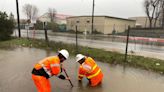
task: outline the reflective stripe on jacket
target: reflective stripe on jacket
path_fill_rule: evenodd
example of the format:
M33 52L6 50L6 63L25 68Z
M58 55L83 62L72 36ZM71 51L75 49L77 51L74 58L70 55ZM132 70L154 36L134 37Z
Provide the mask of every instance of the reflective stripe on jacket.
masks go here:
M48 57L44 59L39 61L34 67L37 71L38 70L42 68L44 69L44 70L49 76L50 77L54 75L58 75L60 72L60 60L58 56L51 56L49 57Z

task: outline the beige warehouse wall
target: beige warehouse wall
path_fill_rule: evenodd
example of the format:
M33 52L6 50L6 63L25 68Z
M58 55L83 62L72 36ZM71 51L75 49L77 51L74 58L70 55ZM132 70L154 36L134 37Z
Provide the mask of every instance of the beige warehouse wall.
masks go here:
M97 16L95 17L94 18L94 31L97 30L95 31L100 32L104 34L112 34L113 28L114 30L114 24L115 26L115 30L118 32L124 32L126 28L127 30L129 24L132 27L136 26L135 25L135 21L127 20L116 18L107 17L103 16ZM91 27L92 21L91 17L84 16L80 16L78 17L71 17L67 19L67 30L76 30L75 28L76 24L78 27L78 31L82 32L87 31L89 34L91 31ZM76 22L79 21L79 23ZM89 22L89 23L87 22L88 20Z
M67 21L67 30L75 30L75 26L77 25L78 27L78 31L83 32L86 30L86 31L90 33L91 31L92 18L90 17L71 17L73 18L68 18ZM103 32L104 30L104 22L105 20L104 19L106 18L102 17L94 17L94 30L98 31L99 32ZM79 21L79 23L76 22Z
M107 18L105 20L105 27L104 34L112 34L112 30L113 32L114 28L117 33L122 32L124 32L128 27L129 24L131 28L132 27L135 27L135 21L125 20L121 19Z
M104 27L105 21L105 17L95 17L94 20L94 31L101 32L99 33L104 33Z

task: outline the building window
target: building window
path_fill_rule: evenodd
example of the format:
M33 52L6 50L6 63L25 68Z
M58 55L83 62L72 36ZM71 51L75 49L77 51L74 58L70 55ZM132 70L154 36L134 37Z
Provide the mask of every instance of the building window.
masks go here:
M79 23L81 21L76 21L76 23Z
M90 23L90 21L88 20L85 22Z

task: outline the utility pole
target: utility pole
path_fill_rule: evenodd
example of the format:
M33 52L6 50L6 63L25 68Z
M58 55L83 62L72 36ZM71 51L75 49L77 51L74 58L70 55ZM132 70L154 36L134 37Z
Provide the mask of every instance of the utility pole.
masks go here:
M95 4L95 0L93 0L93 4L92 11L92 21L91 34L92 34L94 30L94 12Z
M18 0L16 0L16 4L17 12L17 19L18 25L18 29L19 39L21 36L20 28L20 24L19 11L19 7Z

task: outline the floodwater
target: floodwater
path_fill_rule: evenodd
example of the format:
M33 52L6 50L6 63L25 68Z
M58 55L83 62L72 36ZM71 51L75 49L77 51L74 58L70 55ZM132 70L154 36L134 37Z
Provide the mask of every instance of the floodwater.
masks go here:
M52 92L163 92L164 90L164 76L151 72L144 70L136 69L128 67L124 69L123 67L118 65L114 66L110 65L106 63L97 62L98 64L101 68L104 74L104 79L101 85L100 85L96 87L92 87L88 86L88 80L84 78L82 83L78 83L77 78L77 69L79 65L76 63L74 57L71 57L70 59L65 62L64 61L64 66L70 76L72 82L73 82L74 86L72 89L71 86L67 80L61 80L54 76L54 77L50 78L52 90ZM9 50L0 50L0 92L37 92L36 88L31 78L31 71L35 63L41 59L42 59L47 56L55 55L55 53L48 51L32 48L15 48L17 49Z

